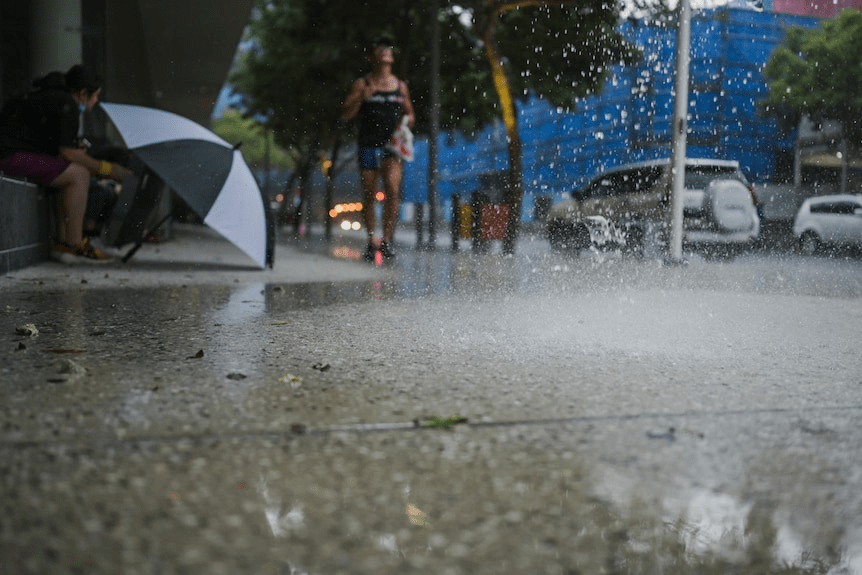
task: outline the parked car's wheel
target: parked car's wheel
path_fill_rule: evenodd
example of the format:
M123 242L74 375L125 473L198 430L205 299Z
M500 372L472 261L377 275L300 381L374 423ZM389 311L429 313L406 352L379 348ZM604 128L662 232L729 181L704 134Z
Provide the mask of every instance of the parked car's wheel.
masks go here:
M561 251L565 249L566 243L566 235L562 222L556 221L550 221L547 226L547 238L551 246L554 251Z
M626 229L625 238L625 244L623 249L624 253L637 257L643 257L645 246L645 235L643 229L639 226L631 226Z
M821 248L821 243L820 239L816 233L811 231L809 231L802 234L799 242L800 252L805 255L815 255Z
M549 223L547 233L549 242L552 248L556 251L577 253L581 250L589 247L591 242L589 230L582 224L573 224L569 222L561 221L553 221Z
M589 229L584 224L576 224L574 227L571 239L571 249L578 251L589 248L592 242Z

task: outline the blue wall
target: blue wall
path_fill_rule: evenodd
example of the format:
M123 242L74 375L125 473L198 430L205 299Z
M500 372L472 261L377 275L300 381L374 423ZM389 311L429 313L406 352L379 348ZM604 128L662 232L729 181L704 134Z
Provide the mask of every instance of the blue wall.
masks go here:
M622 26L622 33L641 48L644 59L636 66L613 68L600 95L578 100L569 111L556 110L538 98L519 108L519 129L523 143L524 199L522 218L531 221L536 196L551 195L555 201L602 169L634 161L670 156L676 52L676 29L628 22ZM688 156L738 160L751 181L763 183L772 181L777 153L793 149L793 141L782 135L775 121L758 115L758 103L769 91L761 69L789 27L817 28L819 20L815 18L738 9L721 8L697 13L692 20L689 113ZM502 124L488 126L474 141L457 134L440 134L438 141L438 198L446 207L455 193L463 198L479 188L479 174L506 169L508 162L505 133ZM404 184L405 202L427 202L428 142L419 138L416 143L416 160L406 167Z

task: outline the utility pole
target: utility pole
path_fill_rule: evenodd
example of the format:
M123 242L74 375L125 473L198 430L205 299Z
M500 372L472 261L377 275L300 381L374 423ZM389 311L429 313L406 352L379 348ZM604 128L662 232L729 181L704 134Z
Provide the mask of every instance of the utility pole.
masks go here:
M672 263L682 263L683 214L683 202L686 154L687 120L689 83L691 7L690 0L681 0L677 40L676 80L672 143L673 156L672 183L672 212L671 217L670 256Z

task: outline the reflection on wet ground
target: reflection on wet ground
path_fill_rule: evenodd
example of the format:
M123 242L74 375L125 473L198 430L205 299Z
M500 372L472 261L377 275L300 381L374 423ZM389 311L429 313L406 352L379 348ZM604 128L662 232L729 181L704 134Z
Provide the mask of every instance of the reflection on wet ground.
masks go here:
M719 262L696 259L681 269L604 253L565 258L527 241L516 256L403 250L377 277L363 281L295 283L264 281L253 275L236 282L156 286L32 285L2 291L0 366L0 572L17 573L783 573L862 573L862 439L858 323L862 316L862 268L856 260L749 255ZM38 336L16 335L14 327L29 322L38 327ZM348 254L352 244L333 245L329 258Z
M224 437L45 445L36 452L1 446L4 464L4 568L6 572L167 573L399 573L410 572L461 573L849 573L858 572L859 534L851 529L859 500L834 497L846 467L836 458L812 461L800 457L791 438L808 433L792 426L775 430L767 420L768 437L762 437L743 420L741 429L708 429L705 437L681 433L675 442L651 440L635 421L622 421L612 428L589 423L548 426L514 426L385 433L244 438ZM710 469L706 455L731 435L750 432L756 459L739 458L734 469ZM859 439L851 417L835 419L830 432Z
M406 297L429 295L523 292L586 291L628 288L664 288L727 290L770 294L809 295L821 297L862 297L862 259L851 254L840 257L806 257L787 253L775 254L753 251L735 257L709 258L698 252L685 252L683 266L668 266L658 259L635 260L612 251L585 250L579 254L563 254L550 251L546 240L539 236L525 236L512 257L502 255L496 242L485 252L475 252L469 248L453 251L447 243L435 249L398 248L402 257L375 265L392 273L383 284L388 293ZM336 258L359 260L361 253L357 239L341 237L328 242L318 239L300 242L304 249Z

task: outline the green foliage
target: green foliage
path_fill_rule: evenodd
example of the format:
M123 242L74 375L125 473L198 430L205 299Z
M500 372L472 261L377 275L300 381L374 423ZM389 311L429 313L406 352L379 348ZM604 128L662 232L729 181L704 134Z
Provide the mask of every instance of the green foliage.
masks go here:
M490 74L482 46L474 36L475 31L465 28L454 12L444 11L440 16L441 45L439 79L440 126L444 130L459 130L467 134L478 132L486 124L499 115L499 101ZM426 53L414 62L411 86L417 117L417 131L427 131L430 102L431 78L430 55ZM430 45L431 37L426 35L422 40L426 46Z
M484 0L468 0L451 3L441 0L442 11L436 16L429 14L428 3L399 0L257 0L256 17L249 30L257 46L244 57L240 70L230 79L246 97L250 114L265 114L279 144L288 149L305 150L329 146L342 103L352 81L370 71L364 48L381 32L391 35L397 44L395 74L408 82L417 115L416 133L427 132L430 103L430 18L439 17L441 30L440 81L440 123L443 130L459 130L470 135L499 115L499 103L479 36L487 10ZM506 13L496 33L516 95L524 100L531 92L565 108L571 106L574 99L597 89L608 66L637 56L615 31L620 5L602 0L581 0L578 4L524 8ZM454 5L473 11L476 21L471 25L464 26Z
M467 0L456 3L473 16L471 25L465 27L453 10L446 10L441 23L442 39L441 70L441 124L444 129L457 129L469 134L500 116L499 103L481 37L486 25L495 26L494 36L500 52L503 57L514 97L524 102L531 95L542 97L558 107L568 108L574 105L574 99L599 90L610 65L634 61L640 53L615 30L619 17L619 4L597 0L587 0L543 6L529 6L503 12L497 22L491 22L492 11L485 0ZM425 73L417 75L424 80L431 74Z
M341 8L325 0L291 0L271 1L259 0L255 11L257 16L250 25L250 33L255 45L243 58L240 68L231 78L237 89L246 96L245 104L249 115L264 115L277 143L285 148L298 150L301 154L318 149L336 122L341 102L348 87L350 75L358 73L344 66L355 44L347 22L339 16Z
M816 122L828 119L841 121L848 141L858 146L862 143L862 95L862 61L858 56L858 49L862 44L862 12L847 8L835 20L825 21L820 30L806 30L797 28L789 30L784 44L776 49L765 67L765 73L770 82L770 94L762 103L767 113L778 118L787 129L795 128L802 116L808 115Z
M224 116L214 121L213 126L213 131L222 138L233 145L242 144L241 150L247 163L262 169L266 164L266 137L270 139L269 160L270 168L289 169L293 167L293 159L282 149L275 144L271 132L265 135L264 127L253 119L244 117L237 110L227 110Z
M567 108L573 105L573 98L582 97L600 90L608 70L612 65L634 63L640 53L615 30L619 19L619 4L611 2L578 1L563 5L526 7L502 13L495 37L501 53L505 57L514 96L524 100L533 92L557 106Z

